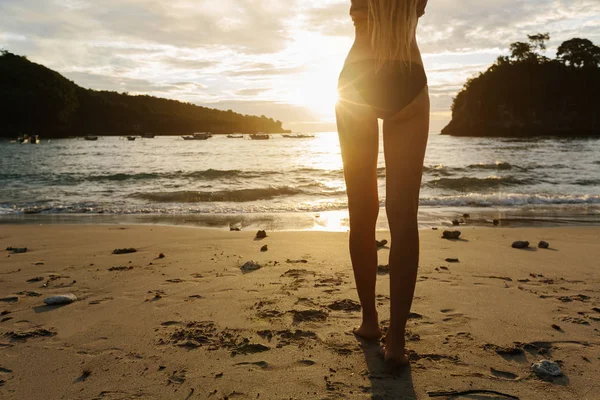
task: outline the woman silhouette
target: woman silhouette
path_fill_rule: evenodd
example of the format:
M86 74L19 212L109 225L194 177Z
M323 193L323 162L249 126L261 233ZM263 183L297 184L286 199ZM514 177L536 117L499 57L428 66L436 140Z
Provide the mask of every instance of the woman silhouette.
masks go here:
M378 340L381 335L375 301L377 258L375 230L379 210L377 162L379 141L378 117L383 119L383 138L386 169L386 209L391 237L389 261L390 281L390 325L381 351L386 361L396 365L408 364L408 359L405 353L405 329L414 294L419 258L419 242L417 218L419 197L425 151L428 137L430 104L426 77L416 35L417 20L424 14L427 0L351 0L350 14L355 24L355 41L346 59L338 84L339 100L336 106L337 123L347 189L350 224L349 247L359 299L362 305L362 324L354 331L356 335L368 340Z

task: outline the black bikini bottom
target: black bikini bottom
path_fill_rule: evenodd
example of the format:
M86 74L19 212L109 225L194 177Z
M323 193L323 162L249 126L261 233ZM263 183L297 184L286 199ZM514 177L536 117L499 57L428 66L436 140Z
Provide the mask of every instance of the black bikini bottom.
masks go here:
M411 63L410 66L399 60L390 61L377 72L375 60L366 59L345 65L340 75L338 86L339 95L341 100L354 98L348 89L352 87L358 92L364 105L371 106L378 118L388 118L393 116L411 103L427 84L427 78L423 66L417 63Z

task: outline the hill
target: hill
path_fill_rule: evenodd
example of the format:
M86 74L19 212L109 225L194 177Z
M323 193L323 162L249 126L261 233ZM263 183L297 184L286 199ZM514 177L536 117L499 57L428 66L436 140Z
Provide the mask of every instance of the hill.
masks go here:
M282 127L282 122L263 116L252 116L239 114L230 110L226 111L207 108L188 103L142 95L135 96L108 91L98 91L81 87L52 70L3 50L0 54L0 137L15 137L23 133L40 134L46 138L55 137L94 135L126 135L149 132L161 135L174 135L205 131L216 133L243 132L247 133L262 132L273 133L286 132Z
M511 56L502 56L486 71L473 79L469 79L453 101L451 122L442 130L442 134L458 136L489 136L518 137L541 136L600 136L600 66L600 48L588 40L576 38L565 42L559 47L556 59L550 59L539 54L539 50L546 50L545 42L550 38L548 34L529 35L529 43L519 42L510 45Z

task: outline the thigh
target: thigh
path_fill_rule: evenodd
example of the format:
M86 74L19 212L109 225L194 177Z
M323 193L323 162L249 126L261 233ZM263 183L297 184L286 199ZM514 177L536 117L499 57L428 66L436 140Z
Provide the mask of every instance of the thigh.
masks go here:
M386 207L388 211L388 218L392 224L394 220L403 220L412 219L416 222L420 189L422 178L423 165L429 130L429 112L430 108L428 91L426 87L412 103L392 118L385 120L383 129L384 139L384 150L386 165ZM394 218L389 218L389 213L393 213Z
M349 201L349 207L366 198L374 198L377 202L377 160L379 149L378 123L377 118L370 107L362 102L359 95L351 88L345 88L343 97L338 102L336 106L336 115L339 139L344 167L344 173Z

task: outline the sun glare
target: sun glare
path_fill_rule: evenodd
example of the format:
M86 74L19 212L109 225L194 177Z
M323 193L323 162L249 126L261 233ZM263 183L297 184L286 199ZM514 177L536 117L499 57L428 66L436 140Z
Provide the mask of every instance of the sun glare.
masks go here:
M337 84L338 77L343 64L346 53L351 44L346 38L332 38L313 32L297 31L294 37L296 42L287 49L286 54L290 59L302 60L305 69L292 80L285 83L289 90L285 96L287 102L305 107L321 118L331 119L334 115L335 105L338 99Z

